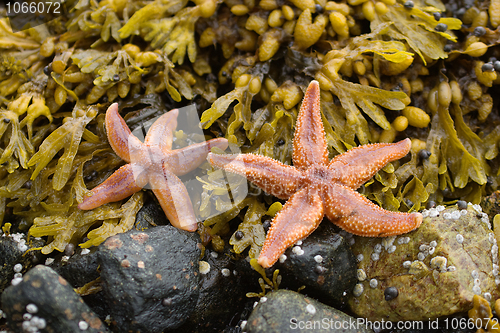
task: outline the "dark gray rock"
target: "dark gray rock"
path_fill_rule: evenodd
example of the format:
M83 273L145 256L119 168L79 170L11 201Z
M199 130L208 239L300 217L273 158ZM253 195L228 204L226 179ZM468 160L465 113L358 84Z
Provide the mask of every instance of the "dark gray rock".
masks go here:
M244 329L247 333L260 333L313 332L360 333L365 333L374 331L366 329L360 324L358 324L358 320L342 312L296 292L287 290L279 290L262 297L250 316Z
M302 286L307 287L302 291L306 294L332 306L338 307L346 302L348 294L357 282L356 272L357 268L356 260L345 238L336 233L332 224L323 224L300 244L288 249L285 253L286 258L284 262L279 261L275 266L283 277L281 288L297 289Z
M184 324L174 332L221 332L229 323L236 313L242 310L247 300L246 295L248 284L245 283L246 278L241 271L238 271L233 261L229 257L229 246L226 253L218 253L214 251L206 250L204 258L200 263L200 272L201 276L200 285L200 293L195 309L185 324Z
M56 256L56 260L49 266L52 268L65 279L75 288L83 287L85 285L94 281L98 285L98 278L100 277L98 260L97 247L93 247L88 250L77 247L74 254L68 258L64 253ZM102 292L92 293L87 295L83 295L82 298L89 307L102 319L109 313L109 309L104 299L104 293Z
M1 292L10 285L15 273L14 268L15 265L20 264L21 269L18 273L22 274L26 272L37 263L41 261L42 256L40 251L30 251L23 256L28 247L25 241L25 236L18 234L14 234L10 236L0 236L0 292ZM39 246L41 241L33 238L33 247Z
M6 289L2 294L2 309L6 315L8 327L15 332L24 332L42 330L46 332L79 332L85 328L85 332L104 332L108 331L102 322L73 290L69 283L50 268L43 265L38 265L25 274L21 282Z
M109 306L112 319L119 332L133 331L150 332L159 332L180 326L189 316L196 306L199 292L199 263L200 249L198 245L199 236L195 233L186 232L171 226L161 226L144 231L138 231L134 230L111 237L99 246L98 254L101 270L102 288Z
M90 249L90 252L84 251L82 255L82 249L78 247L73 255L65 260L56 260L50 267L54 269L59 274L69 282L74 288L81 287L90 282L97 279L100 275L98 271L99 265L98 261L97 248L94 247Z
M136 216L135 224L135 228L139 230L145 230L155 226L161 225L165 225L169 224L164 212L161 207L157 201L156 197L149 191L144 191L144 202L143 206L139 211Z

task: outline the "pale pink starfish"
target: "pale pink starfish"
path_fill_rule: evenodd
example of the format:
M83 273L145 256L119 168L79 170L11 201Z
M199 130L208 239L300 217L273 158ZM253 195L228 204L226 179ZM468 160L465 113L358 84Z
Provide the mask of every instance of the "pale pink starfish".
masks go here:
M105 121L108 139L111 146L117 155L128 163L117 170L107 179L92 190L92 194L84 199L78 206L81 210L89 210L107 203L121 200L140 190L149 183L167 217L173 226L184 230L193 231L197 229L196 217L186 188L178 176L186 174L195 169L206 160L207 154L213 146L225 150L229 142L223 138L214 139L172 151L173 133L177 126L178 109L166 113L157 119L149 130L143 143L133 135L123 119L118 112L118 104L114 103L107 109Z
M402 234L418 228L422 221L422 215L418 213L403 213L387 211L376 205L355 190L369 179L389 162L402 158L409 152L412 142L408 139L392 144L383 143L360 146L340 155L329 161L326 139L320 112L320 89L317 81L312 81L307 90L297 120L293 144L293 167L264 156L251 154L232 155L208 154L208 160L213 165L244 176L265 191L281 199L288 199L281 211L275 216L258 259L258 263L265 268L271 267L288 247L312 233L319 225L325 215L334 223L343 229L356 235L378 237Z

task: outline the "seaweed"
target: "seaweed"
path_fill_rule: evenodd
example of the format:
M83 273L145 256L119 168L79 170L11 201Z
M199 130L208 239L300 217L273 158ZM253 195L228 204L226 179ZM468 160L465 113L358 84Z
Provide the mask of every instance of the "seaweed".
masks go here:
M405 8L400 2L388 7L388 11L381 15L376 12L370 26L373 32L380 24L388 22L392 23L386 33L389 36L397 40L405 40L414 52L415 51L422 59L425 64L429 58L433 60L443 58L447 58L447 53L443 50L446 40L456 41L456 38L450 30L457 30L461 28L462 23L458 18L444 17L439 19L439 23L431 13L440 13L446 8L440 3L435 3L439 8L432 6L424 6L424 3L420 1L413 1L413 8ZM447 26L447 31L439 31L435 29L438 24L443 24Z
M69 178L72 165L78 149L85 127L97 114L97 109L88 106L87 110L83 110L77 103L72 113L72 117L67 117L65 123L47 137L40 146L38 152L34 154L28 163L28 166L36 166L32 174L30 179L34 180L40 172L53 158L57 154L59 150L64 149L64 154L59 158L53 178L53 188L60 191L65 185Z
M120 207L116 204L109 204L86 212L75 208L69 211L65 215L61 214L54 216L39 217L35 218L29 232L32 237L53 236L52 241L47 244L41 249L42 253L47 254L55 250L62 252L68 243L75 239L81 239L90 227L98 221L103 221L101 226L91 231L87 235L89 240L79 245L83 248L98 245L112 235L130 230L134 224L136 214L142 206L142 192L137 192L124 204Z

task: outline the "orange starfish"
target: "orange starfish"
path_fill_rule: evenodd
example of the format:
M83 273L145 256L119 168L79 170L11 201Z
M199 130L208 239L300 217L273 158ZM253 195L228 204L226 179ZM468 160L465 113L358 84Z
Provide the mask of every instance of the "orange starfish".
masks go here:
M177 176L186 174L195 169L206 160L207 155L212 147L227 148L229 142L223 138L219 138L188 146L181 149L172 150L173 133L177 125L178 109L166 113L156 120L148 132L143 143L133 135L123 119L118 112L118 104L114 103L107 109L105 121L108 139L111 146L117 155L128 163L117 170L107 179L92 190L92 194L84 199L78 206L81 210L89 210L107 203L121 200L140 190L149 183L167 217L173 226L184 230L193 231L197 229L196 219L187 190L182 182Z
M208 154L209 162L213 165L244 176L265 191L281 199L289 199L282 209L274 218L257 262L264 268L271 267L288 247L312 233L319 225L325 215L334 223L346 231L362 236L381 237L402 234L418 228L422 221L422 215L418 213L403 213L386 211L375 204L354 190L364 183L389 162L402 158L409 152L412 142L408 139L392 144L383 143L360 146L336 157L329 162L325 134L320 113L320 89L317 81L312 81L307 90L298 115L293 144L293 167L264 156L251 154L227 155Z

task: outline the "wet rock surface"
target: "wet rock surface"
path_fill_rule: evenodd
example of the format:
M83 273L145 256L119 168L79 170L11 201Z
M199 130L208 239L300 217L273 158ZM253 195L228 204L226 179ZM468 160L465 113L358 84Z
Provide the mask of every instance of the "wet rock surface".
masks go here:
M351 250L347 239L335 232L335 228L330 224L322 224L313 234L286 251L275 266L283 277L281 287L296 290L301 286L305 286L302 292L323 302L338 307L346 301L348 294L357 282L356 273L357 266L355 257Z
M287 290L280 290L268 294L260 299L247 321L244 330L249 333L271 333L298 332L314 332L363 333L374 332L357 324L357 319L349 316L342 312L296 292Z
M39 264L28 272L19 283L8 288L2 293L2 308L7 318L7 326L14 332L37 332L41 330L48 332L108 332L107 328L98 317L73 290L70 284L49 267Z
M98 257L97 252L97 248L85 249L77 248L72 256L63 256L54 261L52 265L50 265L53 269L70 283L75 288L84 286L86 284L96 279L100 276L98 269L99 269Z
M109 306L112 320L119 331L159 332L180 326L191 314L195 308L199 293L199 264L200 249L197 245L199 237L196 233L191 233L169 226L161 226L144 231L138 231L134 230L111 237L99 246L98 256L101 269L101 283L106 300Z
M42 259L39 251L32 251L23 256L23 254L28 248L25 239L22 234L13 234L9 236L4 235L0 237L0 292L1 292L10 285L13 278L17 277L19 278L32 267ZM36 238L34 241L35 245L37 244Z
M93 247L90 249L84 249L77 247L72 255L69 256L70 253L62 253L57 256L54 261L50 260L46 262L52 268L65 279L75 288L79 288L89 284L98 288L99 284L98 280L100 276L99 269L98 254L97 247ZM92 310L102 318L105 318L109 313L108 306L104 299L104 295L102 291L97 292L92 292L88 294L82 295L82 299L90 306Z
M482 212L480 206L468 204L466 209L461 209L456 205L446 208L442 206L423 211L424 221L418 230L400 236L377 239L357 237L352 249L358 260L358 283L354 288L348 304L357 316L364 317L374 321L383 319L392 321L405 320L426 320L468 311L472 306L472 299L475 293L490 301L496 300L499 295L497 287L500 282L498 260L498 247L487 214ZM386 300L386 294L392 295Z
M495 191L490 195L482 199L481 204L485 213L489 215L489 217L491 221L495 215L500 214L500 191Z
M220 332L228 325L232 318L238 312L242 310L245 303L248 299L245 295L247 291L247 286L245 273L237 268L233 260L229 259L229 248L223 253L218 253L214 251L206 250L205 255L199 263L200 271L200 293L194 310L188 320L179 328L174 332Z
M15 255L11 259L6 251L4 270L9 275L5 285L10 286L14 272L13 266L28 257L29 261L15 268L21 268L14 294L10 291L2 295L2 308L9 326L2 326L6 319L0 319L0 330L7 329L8 333L22 331L22 325L43 331L36 326L57 327L54 331L79 331L82 324L89 331L99 325L95 331L188 332L294 332L299 331L372 332L338 309L375 322L382 320L422 320L425 328L409 330L389 330L400 333L421 333L430 331L428 318L439 318L439 326L431 331L444 333L459 332L444 328L443 316L467 312L472 306L472 296L477 292L494 302L498 296L495 280L498 276L497 244L489 225L488 217L479 207L465 204L466 214L458 205L431 209L424 212L427 216L420 229L412 233L391 238L355 238L325 222L310 236L286 251L286 260L265 271L269 279L277 268L282 279L278 292L270 292L259 301L258 297L248 298L245 293L260 293L259 274L250 266L248 258L233 255L228 244L223 252L215 252L208 246L201 257L199 234L181 231L171 226L156 226L149 213L140 217L144 227L149 226L147 231L133 230L110 238L98 248L83 250L79 248L69 249L47 260L34 250L32 257L22 255L18 242L8 237L0 237L0 251L5 244ZM42 280L48 291L23 293L34 288L23 282L22 276L30 278L30 274L41 275L46 269L52 274ZM91 294L80 297L71 290L89 283L95 283L96 289ZM72 296L48 295L62 280ZM67 307L86 320L69 320L63 312ZM59 275L47 267L30 269L37 260L51 266ZM356 322L356 326L334 327L338 321ZM46 302L54 303L47 314L40 310ZM30 313L25 306L34 303L38 312ZM51 317L62 316L62 323L48 322ZM353 312L345 308L346 294ZM364 286L358 297L351 295L359 291L359 285ZM284 289L297 290L305 285L300 294ZM377 280L375 288L371 288L372 278ZM49 301L36 301L51 297ZM364 259L357 262L361 253ZM466 322L467 317L457 319ZM76 299L67 304L67 299Z

